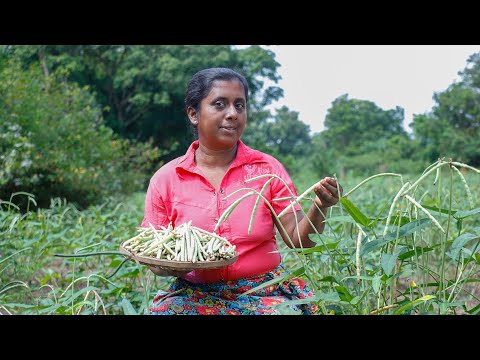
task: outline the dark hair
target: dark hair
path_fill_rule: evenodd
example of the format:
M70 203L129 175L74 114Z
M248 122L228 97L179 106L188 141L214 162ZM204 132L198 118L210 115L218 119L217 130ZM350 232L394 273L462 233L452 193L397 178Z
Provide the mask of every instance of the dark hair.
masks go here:
M190 80L187 86L185 97L185 106L187 110L190 106L198 112L200 109L200 104L203 99L208 96L214 81L219 80L229 81L232 80L238 80L242 84L244 89L246 102L248 102L248 93L249 89L247 81L240 73L228 68L207 68L195 73ZM196 128L192 126L189 120L188 122L196 138L197 135Z

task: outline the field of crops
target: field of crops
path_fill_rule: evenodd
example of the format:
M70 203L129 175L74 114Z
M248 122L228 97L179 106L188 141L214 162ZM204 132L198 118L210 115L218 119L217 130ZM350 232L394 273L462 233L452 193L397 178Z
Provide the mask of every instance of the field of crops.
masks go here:
M377 174L369 178L341 179L345 195L328 215L324 233L310 236L319 245L309 249L289 250L279 239L279 246L285 263L293 275L301 276L316 292L315 301L319 304L322 314L480 314L480 254L480 171L456 163L436 162L419 175ZM24 193L12 194L30 199L28 212L22 213L6 198L0 204L0 312L4 314L66 314L145 314L155 291L167 288L172 278L155 276L146 268L126 259L118 250L120 242L135 235L142 219L144 194L139 193L127 199L112 199L104 204L81 211L59 199L53 199L49 208L37 209L34 196ZM306 192L300 201L306 210L311 204L309 189L317 180L307 173L293 178L299 194ZM285 305L278 310L285 314L296 314Z

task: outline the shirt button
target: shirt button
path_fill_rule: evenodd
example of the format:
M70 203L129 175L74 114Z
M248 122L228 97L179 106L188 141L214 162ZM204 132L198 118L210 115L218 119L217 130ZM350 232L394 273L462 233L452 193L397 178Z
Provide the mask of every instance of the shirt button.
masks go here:
M224 190L222 188L220 191L221 194L224 194Z
M218 219L214 219L214 222L217 223L218 223Z
M216 193L217 192L213 191L213 195L216 195Z

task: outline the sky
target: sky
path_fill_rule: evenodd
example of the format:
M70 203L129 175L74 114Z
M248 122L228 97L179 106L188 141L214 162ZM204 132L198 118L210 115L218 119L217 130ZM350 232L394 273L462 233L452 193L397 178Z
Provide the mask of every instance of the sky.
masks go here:
M431 111L434 105L433 96L434 92L442 92L459 78L458 73L466 67L469 56L480 51L480 45L273 45L263 47L273 51L280 66L277 73L283 78L276 84L284 90L284 97L270 106L272 110L285 105L291 110L299 112L299 119L309 125L312 133L324 130L323 123L328 110L335 98L348 93L349 99L370 100L385 111L399 106L405 109L404 128L410 132L408 125L413 119L413 114L422 114Z

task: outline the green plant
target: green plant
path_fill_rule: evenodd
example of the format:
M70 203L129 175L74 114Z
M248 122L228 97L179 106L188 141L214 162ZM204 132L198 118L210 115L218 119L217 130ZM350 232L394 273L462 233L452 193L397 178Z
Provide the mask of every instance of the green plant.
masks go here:
M0 71L0 198L7 200L12 193L23 191L34 194L37 204L42 207L48 206L51 198L64 198L82 207L105 201L108 196L118 193L128 194L143 189L146 179L146 171L160 158L161 152L149 142L142 144L120 138L104 125L101 110L96 103L88 87L81 88L74 84L65 81L66 71L59 69L48 76L43 75L37 65L24 70L16 60L10 59ZM27 204L17 203L24 210Z
M475 284L478 280L480 259L478 253L480 242L480 228L474 216L480 213L480 207L474 208L475 199L465 177L457 168L461 168L473 175L480 174L479 170L466 164L441 159L426 169L416 181L404 181L402 174L382 173L367 178L345 193L326 219L326 231L309 235L310 239L316 241L319 245L308 249L291 249L280 246L283 257L294 269L289 276L272 281L280 282L291 276L303 275L318 294L313 300L317 302L324 313L355 314L382 314L433 313L443 314L464 313L478 313L480 309L480 295ZM389 185L395 195L386 199L381 191L367 192L372 200L379 205L369 214L356 205L352 194L364 195L358 190L383 178L399 181L398 187ZM301 204L304 212L312 201L313 185L295 198L295 203ZM223 213L223 219L231 214L239 201L248 196L262 197L265 186L260 193L251 188L241 189L248 192ZM450 172L449 185L446 189L442 187L440 170L445 168ZM438 196L429 196L432 189L426 180L434 175ZM468 210L459 210L463 199L468 199ZM272 179L273 175L266 174L252 179L268 178ZM460 179L455 188L453 175L457 175Z

